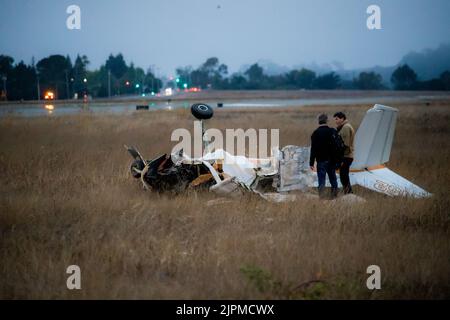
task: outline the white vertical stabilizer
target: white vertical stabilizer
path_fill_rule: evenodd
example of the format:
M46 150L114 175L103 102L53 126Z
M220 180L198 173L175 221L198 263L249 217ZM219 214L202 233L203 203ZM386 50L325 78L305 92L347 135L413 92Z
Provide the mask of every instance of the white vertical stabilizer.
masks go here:
M368 110L355 136L355 149L354 160L351 167L353 169L362 169L388 162L390 155L395 130L398 111L397 109L377 104L374 107Z

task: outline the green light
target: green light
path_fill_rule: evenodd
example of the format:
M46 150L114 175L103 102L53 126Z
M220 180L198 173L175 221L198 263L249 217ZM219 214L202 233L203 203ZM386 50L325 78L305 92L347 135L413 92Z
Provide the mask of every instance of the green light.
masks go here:
M176 82L179 83L180 81L180 79L178 78L176 78Z
M138 88L141 86L138 84L136 84L135 87Z
M153 97L155 94L155 92L152 91L151 94Z
M185 88L187 88L187 83L186 83L182 86Z

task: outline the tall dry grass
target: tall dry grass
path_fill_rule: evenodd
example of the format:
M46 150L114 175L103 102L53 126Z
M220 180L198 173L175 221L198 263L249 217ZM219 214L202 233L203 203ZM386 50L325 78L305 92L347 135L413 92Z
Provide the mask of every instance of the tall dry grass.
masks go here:
M331 298L372 299L449 298L449 256L450 107L447 101L430 105L399 105L400 115L389 167L434 194L430 199L391 198L356 187L356 192L368 201L360 204L334 203L301 197L294 203L269 203L254 195L207 207L207 201L216 198L214 194L189 192L178 196L145 192L129 174L130 159L122 144L135 144L148 158L171 150L170 132L181 126L192 130L192 118L187 110L151 112L119 116L101 116L85 115L33 118L0 118L0 299L61 298L65 299L92 298L174 298L235 299L260 298L324 299ZM208 126L220 128L280 128L281 144L307 145L316 117L319 112L345 111L354 124L358 124L369 106L323 106L285 109L218 110ZM380 265L382 272L382 290L371 291L366 288L366 267L373 264ZM82 291L66 289L66 267L72 264L80 265L82 274Z

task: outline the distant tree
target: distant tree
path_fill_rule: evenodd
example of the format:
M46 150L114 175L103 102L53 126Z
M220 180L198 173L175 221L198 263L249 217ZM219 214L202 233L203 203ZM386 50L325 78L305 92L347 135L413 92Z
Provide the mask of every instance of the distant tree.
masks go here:
M177 84L178 88L182 88L185 83L189 85L190 87L194 86L203 88L207 88L211 86L215 88L224 88L228 85L225 77L228 73L228 67L224 64L220 64L219 59L215 57L211 57L206 60L200 67L194 70L191 68L178 68L176 72L180 80Z
M205 85L211 84L215 88L219 88L223 79L228 73L228 69L226 65L219 63L219 59L215 57L207 58L207 61L200 67L199 71L204 73L204 78L206 78L208 83Z
M263 68L256 63L256 64L251 65L244 73L248 78L247 89L263 89L265 86L265 77L264 73Z
M179 88L182 88L182 84L186 83L187 84L191 87L193 86L191 79L192 67L188 66L190 67L183 67L185 68L180 67L176 69L176 74L178 79L180 80L178 84L179 84Z
M3 91L3 82L2 78L4 77L9 78L13 69L13 66L14 60L12 57L4 55L0 55L0 98L2 98L6 97L6 95ZM8 82L7 80L7 90L8 91L9 80ZM10 96L9 99L11 99Z
M353 80L345 79L341 79L340 83L339 88L345 90L355 90L359 88L355 85L354 78Z
M264 89L274 89L272 90L281 89L288 89L292 88L292 86L288 84L288 82L285 74L278 74L280 75L266 76L264 77L263 86Z
M314 87L318 89L336 89L340 87L340 85L341 81L340 76L333 72L331 72L320 76L315 79L314 83Z
M263 80L264 74L263 68L256 63L256 64L251 65L245 72L245 76L246 74L248 77L250 82L259 82Z
M36 81L36 74L34 68L26 65L22 60L20 63L15 66L9 74L8 81L8 100L31 100L36 98L36 87L33 85Z
M223 64L220 64L216 70L212 78L212 83L213 87L219 89L226 88L228 83L227 79L225 78L228 74L228 69L227 65Z
M111 71L112 75L116 78L115 79L119 80L123 77L127 70L127 65L124 59L122 54L119 54L115 56L111 54L108 58L105 64L106 69Z
M70 61L65 57L61 55L52 55L48 57L43 59L38 62L36 66L39 76L41 85L41 89L51 89L55 91L57 98L62 99L67 98L66 89L66 72L72 68Z
M217 70L218 74L220 74L222 76L226 76L228 73L228 67L224 64L220 64Z
M233 74L230 79L229 84L229 88L232 89L236 89L240 90L245 89L247 85L247 81L245 77L243 75L239 74Z
M406 64L405 65L399 66L393 73L391 77L391 81L394 86L395 91L396 90L412 90L416 88L417 84L417 76L415 72Z
M71 78L72 88L72 92L77 93L80 97L85 89L86 85L83 80L87 77L87 67L90 62L89 61L86 55L81 56L77 55L72 69Z
M0 77L5 76L6 76L12 71L13 67L14 60L12 57L4 55L0 55Z
M448 71L444 71L440 76L440 79L442 83L443 89L447 91L450 90L450 71L446 70Z
M149 70L148 70L145 76L144 83L144 93L149 93L153 92L155 93L159 92L162 87L162 82L160 79L156 78L154 74Z
M84 94L88 94L94 97L108 97L108 71L103 64L99 69L91 71L86 71L85 77L87 80L86 84L83 81L83 87L79 93L79 97L83 97ZM113 88L110 89L113 90Z
M108 58L105 64L105 68L107 72L110 71L112 76L111 83L112 81L111 87L112 85L111 91L117 94L121 94L121 88L123 92L125 85L123 80L122 82L124 76L128 69L128 67L124 59L122 54L118 54L115 56L111 54Z
M85 55L80 56L78 53L73 66L75 76L79 76L82 77L87 70L87 66L91 63L90 62L87 56Z
M313 88L314 80L316 79L316 75L315 72L304 68L300 70L293 70L288 73L287 73L286 77L287 85L290 85L296 88L311 89Z
M139 94L142 92L145 80L145 71L139 67L135 67L133 63L131 62L122 78L122 80L120 83L121 88L121 92L125 94Z
M198 69L191 71L191 79L193 86L204 88L206 88L209 82L208 81L208 77L207 73L199 69Z
M218 67L219 66L219 62L218 58L214 57L210 57L212 58L208 58L204 64L200 67L200 70L204 71L208 73L208 76L213 76L213 75Z
M435 91L440 91L445 90L444 87L442 80L439 78L434 78L436 79L432 79L424 81L417 82L416 86L414 89L422 90Z
M353 80L355 87L362 90L378 90L383 88L382 80L382 76L381 75L374 72L361 72L357 78Z

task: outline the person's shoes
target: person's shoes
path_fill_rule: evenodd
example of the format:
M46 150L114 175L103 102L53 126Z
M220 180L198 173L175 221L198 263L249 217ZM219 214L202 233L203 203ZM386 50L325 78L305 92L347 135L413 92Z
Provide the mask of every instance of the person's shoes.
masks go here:
M350 187L346 187L348 188L343 188L343 193L346 194L353 194L352 188Z
M331 199L333 199L337 198L338 193L338 189L336 188L332 188L331 191Z
M325 189L323 186L322 188L318 188L318 190L319 198L322 199L325 197Z

